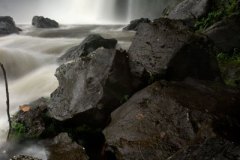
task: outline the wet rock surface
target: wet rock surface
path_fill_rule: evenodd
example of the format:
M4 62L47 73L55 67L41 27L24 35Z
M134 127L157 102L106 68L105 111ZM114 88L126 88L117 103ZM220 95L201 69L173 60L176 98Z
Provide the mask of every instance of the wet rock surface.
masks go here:
M54 20L47 18L46 18L42 16L34 16L32 20L32 25L38 28L58 28L59 26L59 24Z
M87 57L71 63L65 64L59 67L56 72L56 76L59 81L59 87L51 95L50 103L49 108L49 112L52 117L61 121L73 118L79 117L80 119L75 119L72 123L84 122L89 123L96 124L100 123L106 119L105 113L107 115L117 107L119 106L125 95L131 94L131 81L128 64L126 52L112 49L99 49Z
M221 51L226 52L234 52L232 51L236 48L240 48L240 33L240 16L238 15L234 15L229 18L223 20L213 25L208 28L204 32L209 38L213 40L215 44Z
M224 100L225 104L222 104L223 102L217 93L221 90L220 88L213 91L215 87L209 87L212 85L207 85L190 82L183 83L173 82L157 82L137 93L124 104L112 113L112 121L108 127L104 131L107 142L113 149L118 159L166 159L179 150L191 143L202 143L205 138L214 137L216 136L215 127L215 121L219 121L218 117L222 117L220 115L225 113L231 115L231 113L228 113L228 108L236 108L229 111L230 112L237 112L238 108L237 99L234 104L231 103L232 93L223 90L221 94L228 95L226 98L230 101ZM222 114L218 113L219 104L220 104L224 107L220 110Z
M137 31L138 27L141 23L150 23L151 21L147 18L139 18L141 19L137 19L130 22L131 23L122 29L125 31Z
M184 22L177 20L172 20L161 18L149 24L141 24L139 27L135 37L129 50L129 55L131 71L134 76L141 79L141 81L157 78L164 78L168 80L182 80L188 77L204 80L216 80L221 78L218 66L214 55L213 54L213 46L207 37L202 35L197 35L190 30L185 24Z
M168 18L172 19L189 20L194 20L201 17L205 16L208 12L210 8L211 2L211 0L184 0L184 1L180 3L169 13Z
M169 158L167 159L170 160L204 160L214 160L212 159L221 160L236 160L240 158L240 146L229 141L219 138L213 138L208 140L202 144L198 144L187 147L177 153Z
M89 159L86 153L84 148L76 143L77 142L73 142L71 138L69 137L67 133L61 133L52 140L48 145L49 155L48 160L87 160Z
M83 42L79 45L69 49L65 54L58 59L59 62L63 61L63 62L71 60L80 59L78 58L86 56L97 49L101 47L108 49L114 49L117 43L117 40L115 39L105 39L101 36L97 34L91 34L86 38L85 38Z
M0 16L0 35L6 35L14 33L19 33L19 28L17 28L14 21L12 17L8 16Z

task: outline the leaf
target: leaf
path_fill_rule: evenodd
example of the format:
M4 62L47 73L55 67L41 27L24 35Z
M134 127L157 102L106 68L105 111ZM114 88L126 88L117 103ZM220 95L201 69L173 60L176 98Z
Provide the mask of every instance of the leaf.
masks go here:
M19 106L19 108L21 111L26 112L30 111L31 107L32 106L24 105L23 106Z

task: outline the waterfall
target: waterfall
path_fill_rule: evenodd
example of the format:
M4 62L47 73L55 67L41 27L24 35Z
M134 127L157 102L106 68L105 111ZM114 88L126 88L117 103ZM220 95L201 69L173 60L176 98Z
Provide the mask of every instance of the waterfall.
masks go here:
M35 15L40 15L55 19L56 20L63 24L85 24L90 23L94 24L113 23L128 23L130 20L143 17L154 19L160 17L163 10L168 7L173 5L182 0L50 0L40 0L36 1L30 0L1 0L0 15L10 15L15 19L17 23L31 23L31 18Z

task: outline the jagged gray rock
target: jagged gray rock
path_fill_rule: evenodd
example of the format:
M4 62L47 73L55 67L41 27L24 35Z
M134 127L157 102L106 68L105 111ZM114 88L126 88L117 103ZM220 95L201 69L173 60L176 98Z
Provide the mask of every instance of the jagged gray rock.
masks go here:
M65 54L58 59L58 61L63 62L71 60L79 59L78 58L86 56L97 49L101 47L103 47L107 49L111 49L115 48L116 44L117 44L117 40L115 39L105 39L101 36L98 34L90 34L89 36L85 38L83 42L77 46L74 47L69 49Z
M133 41L128 52L129 56L131 71L134 76L141 79L146 79L148 80L157 77L164 78L170 80L182 80L188 77L192 77L196 79L207 80L216 80L221 78L218 66L213 50L213 45L207 37L202 35L198 35L194 33L187 27L183 21L177 20L172 20L161 18L152 23L146 24L147 23L140 24L139 28Z
M167 159L170 160L214 160L212 159L221 160L236 160L240 159L240 146L229 141L219 138L211 138L213 139L209 139L205 142L201 144L198 144L187 147L177 153L169 158Z
M56 91L51 94L51 98L49 108L49 112L51 116L61 121L75 117L81 117L81 120L76 120L79 122L85 122L95 124L101 122L101 118L105 119L105 115L101 112L108 114L120 105L126 95L130 95L132 91L131 86L131 79L129 71L127 55L124 51L120 51L113 49L98 49L87 57L81 59L77 61L62 65L58 68L56 72L56 76L59 81L59 86Z
M137 31L138 26L142 23L150 23L151 21L147 18L139 18L141 19L132 20L130 23L130 24L123 28L123 30L128 31L134 30L132 31Z
M214 137L216 136L215 129L216 121L220 121L218 117L229 115L233 117L235 113L239 115L238 102L239 91L230 90L221 84L218 85L214 83L204 82L199 83L195 81L190 80L185 82L156 82L132 96L128 101L112 113L112 120L109 126L104 131L105 136L108 144L113 147L118 160L126 159L135 160L145 159L154 160L164 160L176 152L189 144L202 143L207 138ZM220 132L227 132L232 135L232 132L226 129ZM226 99L222 100L224 96Z
M213 40L216 46L223 52L234 52L232 51L236 48L240 49L240 16L238 15L233 15L233 16L226 18L223 20L214 24L205 30L204 33L205 34L212 40Z
M169 13L168 18L172 19L187 20L196 20L198 18L202 17L207 14L210 8L211 0L184 0L184 1L180 3Z

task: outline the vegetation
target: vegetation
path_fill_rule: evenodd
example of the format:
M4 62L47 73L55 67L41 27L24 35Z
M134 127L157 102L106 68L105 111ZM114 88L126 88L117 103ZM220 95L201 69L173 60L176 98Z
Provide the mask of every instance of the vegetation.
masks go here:
M204 17L198 19L195 23L195 27L196 31L200 31L201 32L203 31L215 23L222 20L230 17L234 15L239 15L240 13L240 2L237 1L239 0L213 0L211 8L209 13ZM221 52L216 54L219 65L222 75L223 79L227 85L228 85L236 87L240 87L240 49L234 49L234 51L230 53L225 53Z
M226 84L232 86L236 87L240 87L240 51L239 49L235 49L233 53L220 53L217 55L217 59L219 63L220 68L222 75L223 78Z
M11 137L14 139L21 139L25 137L26 129L24 125L24 124L16 122L13 122L12 125Z
M216 0L213 2L213 6L211 10L208 14L208 15L202 18L198 19L196 23L195 24L196 30L202 31L203 30L217 22L225 18L226 17L232 16L234 14L239 14L239 7L238 0Z
M232 54L226 53L222 53L224 52L219 53L217 56L218 61L222 64L231 62L232 63L240 63L240 51L237 49L236 48Z

